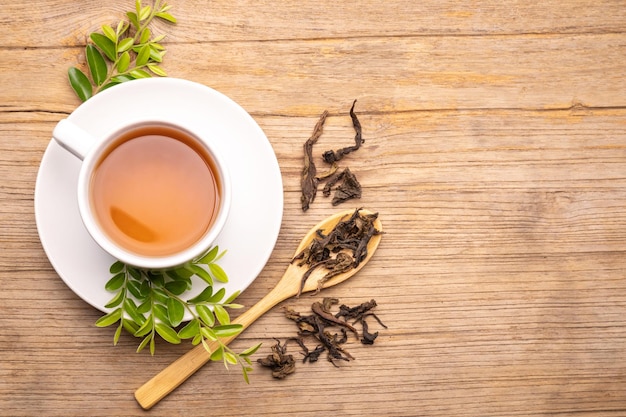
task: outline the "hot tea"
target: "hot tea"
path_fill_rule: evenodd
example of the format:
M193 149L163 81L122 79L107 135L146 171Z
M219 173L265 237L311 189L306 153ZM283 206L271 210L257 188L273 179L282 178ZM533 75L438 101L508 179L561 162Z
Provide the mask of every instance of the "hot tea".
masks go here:
M167 256L186 249L199 241L211 226L217 214L220 202L220 183L212 159L193 136L179 129L165 125L156 124L137 127L122 134L104 153L92 175L90 196L93 212L101 228L118 246L142 256Z

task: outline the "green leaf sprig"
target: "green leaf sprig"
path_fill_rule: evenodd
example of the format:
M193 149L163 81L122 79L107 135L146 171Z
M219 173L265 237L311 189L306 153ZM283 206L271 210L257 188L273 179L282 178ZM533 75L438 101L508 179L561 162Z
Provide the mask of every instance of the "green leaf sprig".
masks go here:
M68 72L70 85L81 100L85 101L98 92L124 82L136 79L153 77L151 75L164 76L168 75L160 65L166 52L161 42L166 35L159 35L154 38L149 25L156 18L172 23L176 23L176 18L169 13L171 6L160 0L155 0L153 5L142 5L141 0L135 0L135 10L126 14L128 20L123 20L118 23L115 29L108 24L101 27L102 33L94 32L89 35L91 43L86 46L86 54L89 77L82 71L76 67L71 67Z
M229 282L227 274L216 262L225 255L225 251L219 252L219 247L215 246L204 256L179 268L165 271L152 271L139 269L117 261L110 266L111 277L105 285L105 289L115 294L105 307L112 310L96 321L96 326L105 327L117 324L117 328L114 334L114 346L118 343L123 328L141 340L137 352L149 347L150 354L154 355L157 336L170 343L177 344L186 339L191 339L193 345L202 344L208 352L212 361L223 361L225 366L240 364L245 381L249 382L248 374L252 369L252 363L249 357L259 349L260 343L237 354L220 340L238 334L243 330L241 324L232 324L228 310L244 307L233 302L239 294L239 290L227 297L224 287L214 292L215 281L223 283ZM206 282L206 287L194 297L185 301L182 297L185 292L191 289L194 275ZM192 318L188 323L182 325L185 312L189 312ZM212 351L208 342L218 342L218 347Z

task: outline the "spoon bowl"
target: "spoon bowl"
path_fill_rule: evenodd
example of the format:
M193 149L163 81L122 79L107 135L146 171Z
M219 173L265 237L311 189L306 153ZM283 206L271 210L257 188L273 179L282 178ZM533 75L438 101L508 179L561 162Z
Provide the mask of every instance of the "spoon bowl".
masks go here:
M315 268L303 284L302 279L304 274L310 267L306 265L301 265L296 261L290 263L283 276L277 284L267 295L245 312L232 321L233 324L241 324L244 330L257 319L277 304L287 299L305 292L318 291L338 284L353 276L364 267L374 254L383 235L379 233L372 236L367 245L367 253L357 266L325 280L326 271L322 268ZM203 345L199 344L167 367L135 391L135 397L138 403L145 409L149 409L170 393L210 360L210 355ZM312 228L304 237L295 252L294 257L298 256L304 249L308 247L320 231L324 234L328 233L343 220L353 214L355 210L350 210L337 213L325 219ZM372 224L378 231L382 233L382 224L377 217ZM237 335L221 339L223 344L229 344ZM220 345L216 342L209 343L209 348L213 351ZM359 209L359 214L366 215L373 215L370 211Z

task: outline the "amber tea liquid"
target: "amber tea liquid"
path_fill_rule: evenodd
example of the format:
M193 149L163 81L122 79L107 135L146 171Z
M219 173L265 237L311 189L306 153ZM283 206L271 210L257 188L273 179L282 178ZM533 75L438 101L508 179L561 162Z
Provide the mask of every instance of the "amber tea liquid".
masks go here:
M192 136L173 127L158 125L149 125L136 128L121 135L104 155L94 171L91 182L91 196L92 208L101 228L118 246L141 256L167 256L181 251L195 244L207 232L216 216L220 201L220 190L215 168L211 159Z

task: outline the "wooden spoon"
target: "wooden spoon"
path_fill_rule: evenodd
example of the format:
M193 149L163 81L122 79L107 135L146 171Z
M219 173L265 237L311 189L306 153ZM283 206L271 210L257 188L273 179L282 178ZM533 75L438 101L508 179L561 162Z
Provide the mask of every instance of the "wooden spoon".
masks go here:
M134 392L136 400L145 409L149 409L171 392L209 361L210 356L206 349L200 344L179 358ZM245 312L233 320L232 324L239 323L245 329L257 319L277 304L299 293L303 274L309 268L305 266L298 266L298 262L292 262L288 267L280 281L266 296ZM296 251L294 257L311 243L318 230L328 233L343 219L355 212L351 210L338 213L325 219L310 230L302 240ZM381 240L382 234L377 234L370 239L367 248L367 256L357 267L335 276L322 284L323 288L331 287L344 281L351 277L364 267L371 258ZM318 290L318 281L327 273L321 268L317 268L305 282L302 293ZM382 225L379 218L373 223L377 230L382 231ZM226 344L233 340L236 336L222 339L222 343ZM212 350L216 349L219 345L214 342L209 345ZM360 209L360 213L367 215L373 213Z

